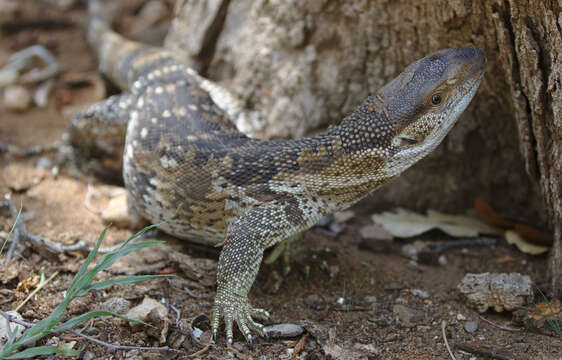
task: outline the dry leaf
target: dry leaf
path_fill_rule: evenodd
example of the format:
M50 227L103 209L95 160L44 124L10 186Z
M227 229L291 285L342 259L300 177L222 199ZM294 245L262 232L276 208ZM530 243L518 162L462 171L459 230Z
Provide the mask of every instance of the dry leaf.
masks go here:
M549 303L544 302L542 303L536 304L534 312L528 316L536 320L540 320L544 318L548 318L557 317L561 315L562 310L562 306L560 300L556 300Z
M516 232L508 229L505 233L505 237L508 243L514 245L521 251L528 254L535 255L543 254L549 250L549 247L531 244L524 239Z
M384 212L380 214L373 214L372 219L375 223L380 225L394 236L406 238L416 236L432 229L439 229L451 236L456 237L475 237L482 233L491 234L502 234L502 231L486 224L476 218L463 215L449 215L430 210L426 216L403 209L396 209L395 212Z
M22 291L26 293L27 293L40 282L40 277L39 275L35 275L28 278L18 283L17 287L16 288L17 291Z
M509 228L514 227L515 223L503 217L493 210L493 209L490 205L480 198L476 198L474 203L474 207L476 212L481 219L489 225L498 226Z
M527 240L536 244L548 246L552 246L553 242L551 238L548 237L538 230L531 226L523 224L516 224L514 229L519 235L523 237Z

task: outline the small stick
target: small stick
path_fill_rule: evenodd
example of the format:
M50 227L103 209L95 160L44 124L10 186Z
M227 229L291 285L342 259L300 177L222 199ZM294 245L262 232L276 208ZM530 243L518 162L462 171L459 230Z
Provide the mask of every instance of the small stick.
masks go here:
M17 312L24 305L38 292L48 283L57 275L58 275L59 271L57 270L46 280L39 283L37 287L26 297L23 302L13 310Z
M28 232L22 220L16 223L16 228L14 232L14 237L13 242L17 242L21 236L21 238L28 241L37 246L48 249L54 252L61 253L76 251L81 251L90 252L93 248L87 246L85 241L81 240L72 245L65 246L55 242L52 242L48 240L32 234ZM125 243L123 242L114 246L100 249L97 252L103 254L112 252L120 248ZM17 214L17 210L10 198L7 201L9 205L13 218L16 218ZM11 248L15 247L12 243Z
M483 355L483 356L501 360L523 360L522 358L514 356L514 355L505 351L500 351L493 349L488 350L483 348L477 348L471 345L463 343L455 343L456 347L464 351L474 354Z
M14 251L19 239L19 233L17 230L16 226L18 222L20 219L22 209L22 205L20 205L20 207L19 211L17 211L16 215L14 218L14 223L0 250L0 255L9 237L10 234L13 234L13 239L12 243L8 249L5 260L5 263L8 263L10 261ZM12 214L12 217L15 212L10 206L10 210ZM12 202L12 204L11 205L15 207Z
M500 329L507 331L516 332L518 332L522 331L520 329L512 328L505 326L497 324L479 315L479 318L484 321L491 325L492 325Z
M309 335L309 333L305 333L296 345L292 354L289 360L294 360L299 353L303 350L306 343L306 340Z
M451 359L456 360L456 359L451 350L447 340L445 328L446 328L446 321L444 320L443 319L441 329L442 327L442 334L444 341L446 347L451 358Z
M191 358L194 358L199 356L203 354L209 350L211 346L211 344L207 344L203 349L199 350L194 353L188 356Z

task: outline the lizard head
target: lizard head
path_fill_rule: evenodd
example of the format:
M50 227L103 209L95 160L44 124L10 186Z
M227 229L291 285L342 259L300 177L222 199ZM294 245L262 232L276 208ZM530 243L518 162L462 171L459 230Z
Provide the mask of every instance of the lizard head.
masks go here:
M447 49L436 52L410 64L403 72L368 99L350 116L342 121L343 141L348 151L372 154L385 160L387 176L391 177L397 175L433 150L443 139L472 99L483 76L487 62L482 51L474 47ZM360 132L360 145L356 140Z

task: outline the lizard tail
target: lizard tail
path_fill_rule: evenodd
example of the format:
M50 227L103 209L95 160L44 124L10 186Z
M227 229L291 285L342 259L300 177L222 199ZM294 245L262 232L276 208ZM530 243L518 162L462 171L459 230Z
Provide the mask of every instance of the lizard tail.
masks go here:
M88 18L87 39L90 46L98 59L100 71L123 90L127 90L131 82L127 75L127 71L122 70L127 67L122 63L129 55L137 51L142 45L138 43L128 40L118 34L111 29L109 12L104 5L103 0L88 0Z

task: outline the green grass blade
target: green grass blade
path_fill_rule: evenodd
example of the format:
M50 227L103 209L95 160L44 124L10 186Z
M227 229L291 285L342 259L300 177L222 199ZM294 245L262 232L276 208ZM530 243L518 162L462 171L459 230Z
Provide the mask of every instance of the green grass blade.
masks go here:
M29 348L15 354L5 357L5 359L20 359L29 358L41 355L61 354L71 356L77 356L80 354L80 350L68 349L60 349L56 347L52 346L39 346L37 347Z
M88 287L92 282L95 276L100 272L110 267L120 258L125 256L134 251L147 247L156 245L161 243L161 241L151 240L153 241L147 241L136 243L130 243L126 245L120 249L114 252L105 255L103 259L92 269L83 276L77 283L77 289L84 289Z
M105 235L109 228L108 225L100 234L96 243L81 266L80 267L68 289L67 290L67 295L68 293L72 294L76 289L78 283L81 278L86 271L89 265L94 259L105 236Z
M84 291L77 294L80 296L91 290L99 290L115 285L128 285L133 284L138 282L147 281L156 278L173 276L171 275L135 275L131 276L124 276L119 278L106 280L94 283L89 286L83 290Z
M58 326L52 329L52 332L59 332L71 329L83 322L89 320L93 318L105 316L112 316L120 318L128 321L135 322L151 327L152 325L137 319L135 319L109 311L99 310L95 310L73 318Z
M20 205L20 208L12 226L8 234L5 239L5 240L0 249L0 255L1 255L8 241L10 236L13 232L14 231L21 214L23 206L22 202Z

